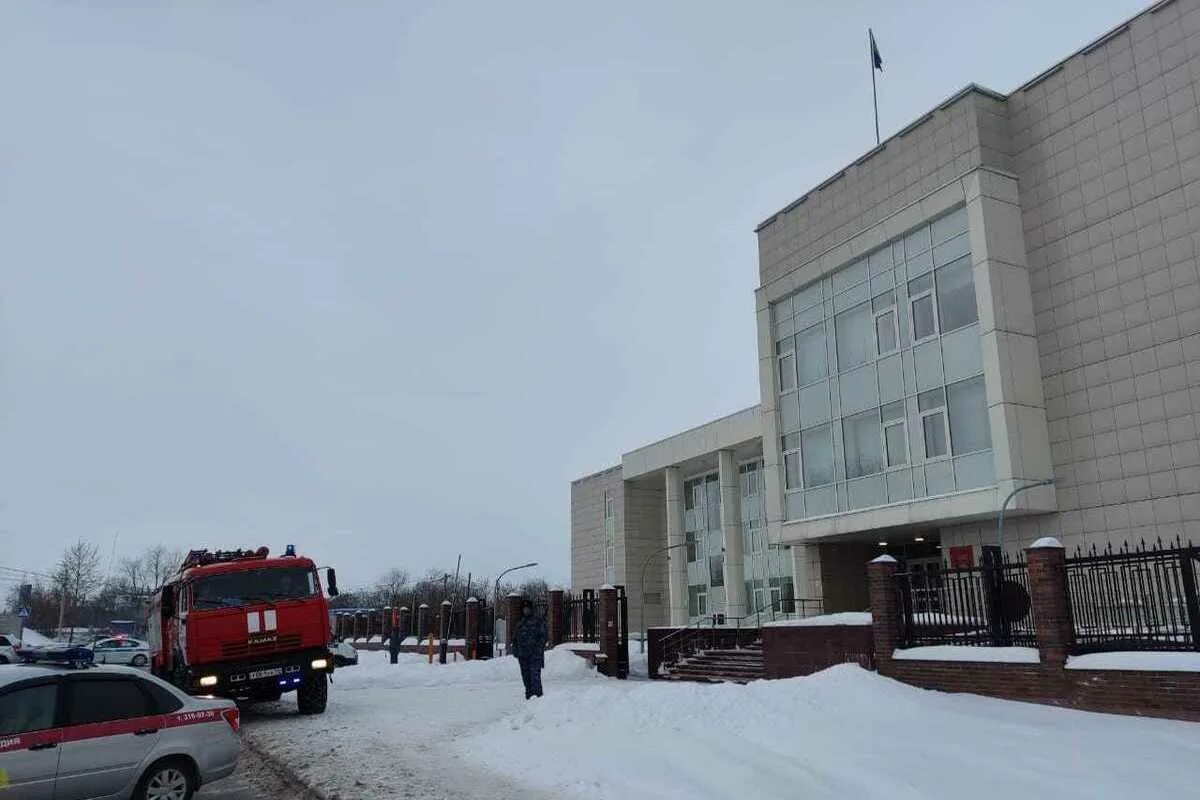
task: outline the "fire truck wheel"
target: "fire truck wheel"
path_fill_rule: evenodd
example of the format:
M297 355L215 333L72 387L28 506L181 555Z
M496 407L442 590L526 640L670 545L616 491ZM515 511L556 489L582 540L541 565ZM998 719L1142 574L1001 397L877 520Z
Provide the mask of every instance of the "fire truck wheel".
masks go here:
M301 714L319 714L324 712L327 704L328 688L327 674L323 673L312 673L300 687L297 692L298 707Z

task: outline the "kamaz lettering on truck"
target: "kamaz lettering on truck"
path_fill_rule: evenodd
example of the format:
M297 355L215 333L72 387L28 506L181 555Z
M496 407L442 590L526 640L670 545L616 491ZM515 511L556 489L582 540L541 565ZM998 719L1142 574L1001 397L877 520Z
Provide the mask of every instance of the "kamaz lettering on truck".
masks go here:
M221 696L252 701L278 700L284 692L296 691L301 714L323 713L327 704L328 678L335 663L328 649L331 641L328 606L316 567L310 559L297 555L290 544L284 556L271 558L268 549L225 551L191 550L180 569L153 597L148 627L154 673L192 694ZM326 569L329 595L337 595L335 570Z

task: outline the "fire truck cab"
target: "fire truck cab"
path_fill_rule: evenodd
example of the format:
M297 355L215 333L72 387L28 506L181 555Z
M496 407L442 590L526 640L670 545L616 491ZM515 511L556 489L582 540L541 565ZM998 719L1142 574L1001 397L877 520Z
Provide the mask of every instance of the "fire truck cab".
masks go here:
M301 714L323 713L327 703L328 677L334 670L334 661L328 648L332 638L327 604L316 565L308 558L296 555L290 544L282 557L271 557L268 549L224 551L192 550L177 573L155 594L148 622L152 672L190 693L256 701L275 701L285 692L296 691ZM337 595L336 575L331 567L326 572L329 595Z

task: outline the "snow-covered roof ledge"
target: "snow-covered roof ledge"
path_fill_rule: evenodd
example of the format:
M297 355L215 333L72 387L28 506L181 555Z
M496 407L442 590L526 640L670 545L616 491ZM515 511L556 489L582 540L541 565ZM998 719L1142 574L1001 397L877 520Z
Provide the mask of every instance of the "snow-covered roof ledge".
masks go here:
M1069 657L1065 668L1073 670L1106 670L1200 672L1200 652L1175 652L1128 651L1097 653Z
M888 564L886 563L894 564L898 563L895 558L887 554L883 554L873 559L868 563L873 563Z
M1030 545L1030 549L1049 548L1060 549L1064 549L1064 545L1055 537L1042 537L1035 541Z
M600 587L601 592L602 591L607 590L614 590L615 588L616 587L611 584L606 583Z
M829 614L793 619L779 620L763 623L763 627L810 627L833 626L869 626L873 624L873 619L870 612L838 612Z
M935 645L893 650L893 659L902 660L931 661L1019 663L1040 663L1038 648L1028 647L985 647L950 645Z

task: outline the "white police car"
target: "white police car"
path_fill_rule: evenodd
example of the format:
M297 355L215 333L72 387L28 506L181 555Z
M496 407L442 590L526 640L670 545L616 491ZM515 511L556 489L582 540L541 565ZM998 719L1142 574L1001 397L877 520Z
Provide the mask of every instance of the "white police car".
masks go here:
M123 636L116 636L95 641L90 648L96 663L111 664L126 664L139 667L145 666L149 663L150 649L148 642L141 640Z
M240 756L239 713L233 701L190 697L161 680L134 668L111 666L75 669L56 664L0 665L0 797L27 800L189 800L200 785L232 774Z
M6 635L0 635L0 664L16 663L20 660L17 652L20 646L20 642L13 637Z

